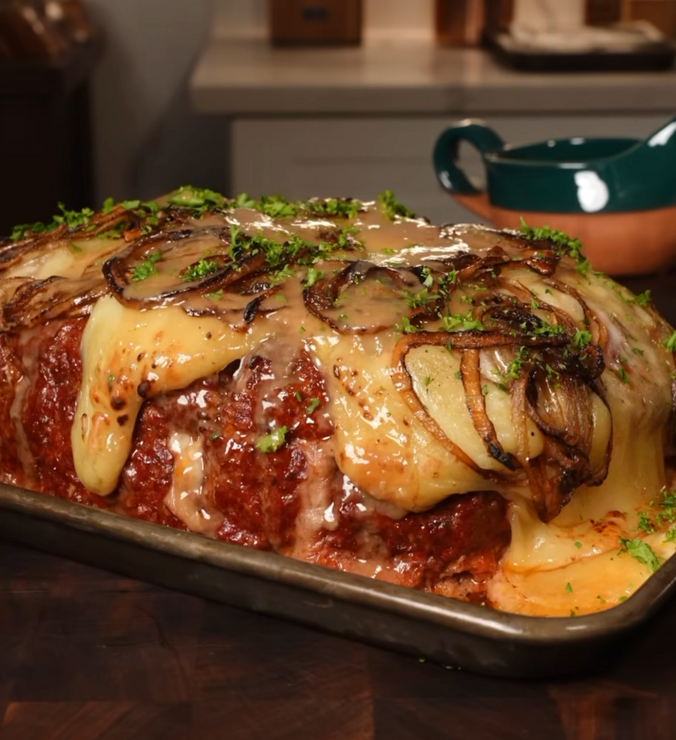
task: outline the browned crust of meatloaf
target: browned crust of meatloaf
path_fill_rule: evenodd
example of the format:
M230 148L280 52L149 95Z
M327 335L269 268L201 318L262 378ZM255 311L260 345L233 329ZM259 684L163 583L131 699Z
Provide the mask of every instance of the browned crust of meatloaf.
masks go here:
M224 541L274 551L349 571L364 572L364 562L375 563L372 575L406 585L473 599L483 599L482 583L495 573L500 558L511 540L506 501L493 491L454 496L425 512L404 515L378 503L347 482L325 450L334 430L325 408L329 401L322 374L304 352L288 358L282 377L271 383L273 359L258 354L184 389L146 401L136 424L133 447L115 493L103 498L88 492L76 477L69 437L81 380L80 343L86 318L52 322L22 337L21 343L0 334L0 351L6 372L0 383L0 476L3 480L77 502L110 509L145 520L183 529L187 527L164 503L172 486L175 462L168 441L172 431L180 430L201 442L204 464L203 496L216 515L211 535ZM323 486L326 506L330 506L334 516L333 526L316 528L311 542L299 547L299 528L308 487ZM287 444L267 455L256 448L256 440L272 425L288 427ZM308 399L317 399L316 407L308 412ZM322 481L312 478L322 469ZM27 449L19 450L22 439Z

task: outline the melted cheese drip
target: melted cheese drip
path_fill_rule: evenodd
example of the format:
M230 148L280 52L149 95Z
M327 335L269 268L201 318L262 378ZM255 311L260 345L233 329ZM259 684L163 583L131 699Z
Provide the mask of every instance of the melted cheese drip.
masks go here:
M124 307L113 296L100 299L93 309L82 338L83 381L71 434L76 473L89 490L104 496L114 491L131 449L133 428L144 399L186 386L227 366L270 338L305 347L325 373L335 434L330 446L342 475L383 505L418 512L456 493L487 489L498 490L509 499L513 540L488 594L499 608L516 612L560 614L605 608L636 588L648 576L647 569L628 556L617 557L617 535L635 528L638 510L664 486L662 437L671 403L669 383L674 361L660 344L666 328L633 302L630 294L608 279L563 268L555 277L578 291L609 333L604 377L614 421L614 453L607 480L599 488L580 488L555 521L545 525L536 516L522 475L496 485L460 461L416 419L391 381L392 350L400 335L391 330L364 336L342 336L307 312L302 299L301 274L284 282L274 311L257 317L246 331L236 331L219 318L189 316L178 306L139 311ZM423 265L466 252L482 255L496 245L496 233L476 227L458 227L447 233L421 221L387 221L372 207L354 222L366 251L355 256L385 266ZM458 374L459 354L431 346L413 349L405 360L416 393L430 415L444 431L478 466L505 474L505 468L489 456L471 420ZM210 532L211 524L200 499L202 468L200 443L186 435L174 434L168 442L175 461L174 482L165 504L194 531ZM79 277L120 246L118 242L84 241L80 252L63 243L46 255L30 258L6 272L8 296L18 278ZM506 365L499 351L481 353L481 370L488 414L504 451L518 451L509 396L493 381ZM201 226L231 224L282 242L291 232L308 239L332 225L332 221L275 221L249 209L237 209L222 217L209 217L199 222ZM529 269L510 269L508 279L569 315L583 329L584 311L577 300ZM297 554L305 554L318 527L333 527L327 489L308 486L299 492L308 506L298 522ZM593 461L603 454L610 427L606 407L597 399L592 402ZM176 278L159 263L157 282L131 284L127 297L141 297ZM535 458L543 449L543 434L529 421L528 455ZM392 309L369 296L367 304L374 321L390 317ZM454 294L452 311L465 313L468 307ZM654 550L667 556L669 547L656 540ZM205 297L192 296L200 310L207 304ZM216 242L192 243L193 251ZM323 460L308 461L320 470ZM570 582L575 598L564 588Z
M202 498L202 487L204 471L203 451L201 441L181 432L172 432L168 446L174 458L174 467L171 490L165 498L164 503L175 516L188 526L191 531L204 534L213 533L220 522L210 510L209 503Z
M76 471L79 478L89 490L101 495L108 495L115 489L122 469L130 453L135 421L144 399L167 391L181 389L198 379L216 372L242 356L266 336L260 325L244 333L238 333L217 318L190 317L181 308L169 307L141 312L124 307L113 297L107 296L97 302L86 326L82 341L83 383L79 396L71 437Z

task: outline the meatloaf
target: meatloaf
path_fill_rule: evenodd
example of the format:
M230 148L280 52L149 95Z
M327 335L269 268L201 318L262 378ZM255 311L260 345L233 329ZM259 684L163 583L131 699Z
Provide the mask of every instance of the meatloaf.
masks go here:
M0 248L0 481L221 540L465 600L528 613L564 613L569 605L560 593L543 607L533 578L565 572L612 552L666 489L665 457L671 431L673 360L672 331L643 297L636 297L587 265L576 240L546 228L502 233L478 226L434 226L410 212L388 191L372 202L344 199L227 198L211 191L185 187L158 201L106 202L100 212L62 210L52 223L20 226ZM603 604L621 600L624 572L609 581ZM590 591L571 611L601 608Z

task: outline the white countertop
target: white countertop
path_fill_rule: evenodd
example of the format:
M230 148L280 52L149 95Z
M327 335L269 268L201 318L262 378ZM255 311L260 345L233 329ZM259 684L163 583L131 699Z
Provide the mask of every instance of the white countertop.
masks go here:
M261 40L214 39L207 44L192 74L190 88L193 107L197 112L232 116L329 114L336 115L373 115L386 114L421 115L509 113L627 113L676 112L676 71L631 73L541 73L517 72L499 65L488 52L477 49L440 48L421 42L384 42L358 47L310 49L276 49Z

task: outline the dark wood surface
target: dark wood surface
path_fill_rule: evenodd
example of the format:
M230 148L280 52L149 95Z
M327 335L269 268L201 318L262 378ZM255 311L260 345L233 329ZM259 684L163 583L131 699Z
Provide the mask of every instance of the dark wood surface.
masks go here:
M523 681L494 679L449 669L306 628L155 587L0 540L0 740L420 740L450 738L461 740L633 740L673 740L676 736L676 600L672 600L625 647L612 666L594 675L559 681ZM639 290L651 288L660 308L674 322L676 280L671 276L632 283Z

